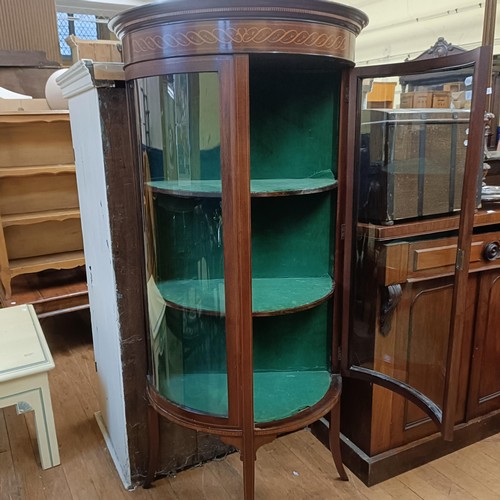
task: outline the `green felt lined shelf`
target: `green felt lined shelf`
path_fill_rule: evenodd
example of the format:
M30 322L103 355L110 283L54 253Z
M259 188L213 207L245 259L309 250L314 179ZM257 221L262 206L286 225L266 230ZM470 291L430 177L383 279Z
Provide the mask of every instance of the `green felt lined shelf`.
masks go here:
M311 194L330 190L336 188L337 182L332 176L324 178L277 179L257 179L251 180L251 197L284 196L307 194ZM153 181L146 183L151 187L153 191L176 196L183 197L199 196L200 197L221 197L221 180L184 180L182 181Z
M316 371L267 371L254 373L254 417L256 423L268 422L289 417L319 402L329 389L331 382L331 375L326 369ZM160 390L168 399L179 405L204 413L220 416L227 416L228 409L227 402L227 377L225 373L197 373L180 376L170 376L169 381L160 382Z
M333 293L334 285L332 278L328 277L298 278L261 278L252 280L252 306L254 316L263 316L307 309L327 299ZM175 280L160 282L157 286L162 296L171 306L182 309L224 314L225 310L224 293L224 283L222 279L215 279L211 280Z

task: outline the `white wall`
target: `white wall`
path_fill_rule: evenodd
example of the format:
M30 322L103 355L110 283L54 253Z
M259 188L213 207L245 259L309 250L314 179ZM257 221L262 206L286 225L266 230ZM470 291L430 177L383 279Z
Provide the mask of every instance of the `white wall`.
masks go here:
M477 48L481 43L485 1L466 0L351 0L344 3L363 10L371 20L359 37L356 46L356 60L358 65L377 64L402 61L407 58L414 58L434 44L438 37L443 37L450 43L469 49ZM500 33L496 32L496 53L500 53ZM497 25L500 21L500 8L497 12Z

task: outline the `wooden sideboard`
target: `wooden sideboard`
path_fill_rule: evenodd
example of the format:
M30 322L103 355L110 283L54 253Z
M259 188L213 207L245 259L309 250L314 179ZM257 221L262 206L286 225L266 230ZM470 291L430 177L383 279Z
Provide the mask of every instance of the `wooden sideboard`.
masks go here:
M476 212L471 254L464 330L462 340L458 395L456 409L456 438L451 444L443 442L437 427L428 416L409 401L382 387L351 379L344 379L342 428L346 462L369 484L373 484L466 444L500 429L497 412L500 408L500 379L498 333L500 322L500 259L496 259L500 234L500 208L490 206ZM364 261L365 280L356 297L363 305L361 318L375 333L371 352L365 354L374 358L374 369L408 383L440 405L443 401L457 237L458 217L446 217L392 226L376 226L359 223L358 238L368 256Z

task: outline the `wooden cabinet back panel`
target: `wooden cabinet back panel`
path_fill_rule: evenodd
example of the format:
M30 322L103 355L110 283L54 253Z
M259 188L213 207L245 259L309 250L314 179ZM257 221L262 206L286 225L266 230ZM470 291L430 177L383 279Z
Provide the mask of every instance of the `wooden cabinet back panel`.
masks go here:
M78 208L78 198L77 193L76 178L74 173L47 174L41 173L39 174L21 177L8 177L0 178L0 213L4 215L70 208Z
M0 167L27 166L38 166L54 164L69 164L74 163L74 156L71 137L71 131L69 122L62 121L47 123L43 122L23 123L6 123L0 124L0 134L3 144L10 147L0 147Z
M18 226L10 226L4 229L7 248L7 252L10 260L73 251L81 250L83 246L80 223L80 218L61 221L50 221L38 224Z

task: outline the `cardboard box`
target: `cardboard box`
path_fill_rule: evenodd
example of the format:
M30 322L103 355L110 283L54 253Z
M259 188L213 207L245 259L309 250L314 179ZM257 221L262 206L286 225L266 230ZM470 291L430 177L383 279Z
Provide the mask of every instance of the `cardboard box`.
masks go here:
M453 82L455 83L451 83L443 84L443 91L448 92L458 92L460 91L462 87L462 83L460 82Z
M466 100L465 95L465 91L460 91L458 92L452 92L451 95L451 104L453 108L458 109L463 109L465 106Z
M442 91L444 92L433 92L432 103L432 107L435 108L450 108L451 101L451 97L450 92L446 92Z
M96 62L122 62L121 44L119 41L105 40L86 40L78 38L74 35L71 35L66 38L66 43L71 47L72 62L75 63L79 60L84 59L90 59Z
M406 93L401 93L400 98L400 108L413 108L414 98L414 94L413 92L410 92Z
M433 93L431 92L414 92L413 105L414 108L432 108Z

